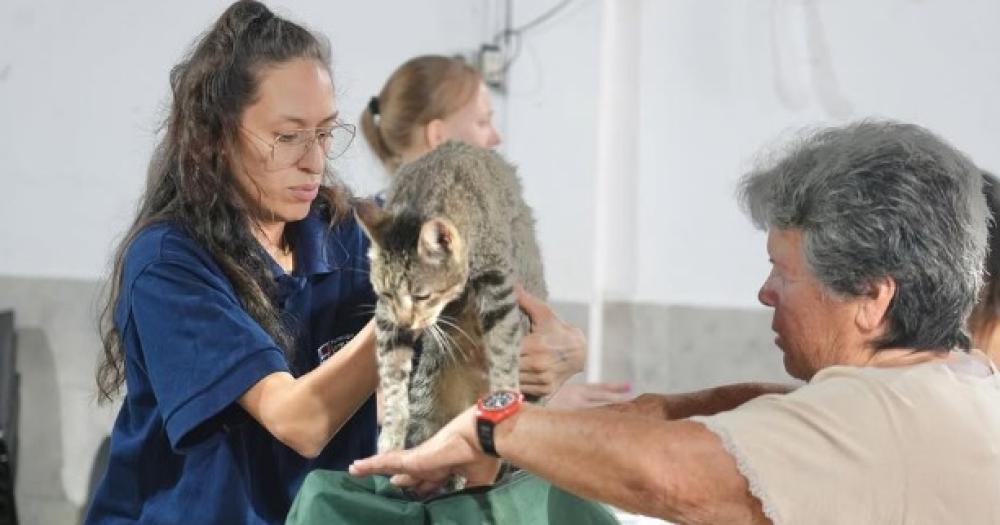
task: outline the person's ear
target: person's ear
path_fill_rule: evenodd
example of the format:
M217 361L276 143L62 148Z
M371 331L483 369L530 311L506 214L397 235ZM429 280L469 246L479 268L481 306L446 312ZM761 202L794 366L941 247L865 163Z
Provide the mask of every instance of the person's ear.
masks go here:
M859 298L860 302L855 321L859 329L864 333L870 333L884 329L888 323L887 313L897 291L896 281L890 276L885 276L870 282L868 293Z
M425 140L430 149L433 150L448 140L448 136L445 124L442 119L434 119L425 125L424 130Z

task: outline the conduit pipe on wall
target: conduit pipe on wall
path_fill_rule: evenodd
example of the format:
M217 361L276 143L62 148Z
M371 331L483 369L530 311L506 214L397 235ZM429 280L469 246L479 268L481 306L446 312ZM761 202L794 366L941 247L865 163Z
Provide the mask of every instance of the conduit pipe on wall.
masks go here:
M586 377L589 382L602 381L605 303L609 299L629 301L634 295L637 254L636 248L635 197L638 187L639 76L641 29L640 10L641 0L601 0L596 158L593 218L594 229L592 283L588 315L588 334L589 348ZM613 351L629 351L613 343Z

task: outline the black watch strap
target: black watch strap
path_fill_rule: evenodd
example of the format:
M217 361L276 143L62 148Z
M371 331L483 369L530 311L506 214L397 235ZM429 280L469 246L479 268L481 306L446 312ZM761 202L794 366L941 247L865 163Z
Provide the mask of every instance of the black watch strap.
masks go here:
M494 445L494 430L495 424L489 420L481 419L477 419L476 426L477 433L480 444L484 452L495 457L499 457Z

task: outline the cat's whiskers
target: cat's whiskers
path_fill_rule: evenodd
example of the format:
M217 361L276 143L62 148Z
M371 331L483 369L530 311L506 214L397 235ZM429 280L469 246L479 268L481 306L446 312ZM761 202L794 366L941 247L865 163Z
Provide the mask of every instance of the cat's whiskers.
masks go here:
M450 359L454 364L458 361L452 348L444 338L440 328L436 324L428 325L427 330L432 336L446 358Z
M457 331L468 340L473 347L477 346L476 341L463 329L454 321L442 315L438 318L438 322L440 322L449 327Z
M454 342L442 328L436 324L431 325L440 342L440 344L445 351L447 355L453 363L457 363L458 359L457 346L453 344Z
M448 331L442 328L440 329L442 334L450 343L453 349L453 353L458 357L468 361L469 356L466 351L464 347L456 341Z
M469 357L464 348L460 345L458 343L447 331L442 330L442 334L446 337L457 350L460 355L467 360Z

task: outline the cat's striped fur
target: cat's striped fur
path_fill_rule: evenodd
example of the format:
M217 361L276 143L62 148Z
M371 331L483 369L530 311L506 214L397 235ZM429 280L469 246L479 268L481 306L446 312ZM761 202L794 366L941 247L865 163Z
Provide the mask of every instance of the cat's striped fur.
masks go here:
M546 292L531 210L523 201L521 185L513 167L493 152L456 142L449 143L401 169L394 178L383 210L373 203L358 203L357 216L371 239L371 281L379 297L375 312L380 381L384 402L384 419L378 447L380 452L421 443L488 390L518 389L520 342L528 325L515 299L514 284L519 282L530 292L544 299ZM422 348L418 359L414 359L416 347Z

